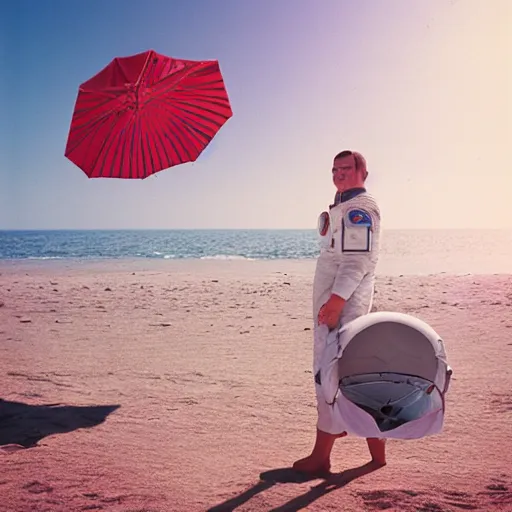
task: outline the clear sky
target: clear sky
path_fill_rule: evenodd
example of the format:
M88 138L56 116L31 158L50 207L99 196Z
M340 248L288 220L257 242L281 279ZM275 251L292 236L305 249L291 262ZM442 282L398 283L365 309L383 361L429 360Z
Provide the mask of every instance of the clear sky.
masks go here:
M370 175L366 186L380 201L385 228L512 228L512 0L251 0L87 0L4 0L0 5L0 229L121 228L315 228L318 215L331 202L334 192L330 172L333 155L344 148L359 150L367 158ZM173 167L145 180L90 179L63 156L78 86L115 58L151 49L181 59L219 59L234 114L196 163Z

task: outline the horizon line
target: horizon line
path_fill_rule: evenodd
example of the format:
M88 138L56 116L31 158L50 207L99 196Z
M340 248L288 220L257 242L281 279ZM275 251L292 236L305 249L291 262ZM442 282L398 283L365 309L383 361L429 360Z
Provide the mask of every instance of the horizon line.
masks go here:
M0 228L0 232L40 232L63 231L112 231L316 231L316 228L247 228L175 228L83 228ZM427 228L423 227L407 228L383 228L382 231L512 231L512 226L507 227L457 227Z

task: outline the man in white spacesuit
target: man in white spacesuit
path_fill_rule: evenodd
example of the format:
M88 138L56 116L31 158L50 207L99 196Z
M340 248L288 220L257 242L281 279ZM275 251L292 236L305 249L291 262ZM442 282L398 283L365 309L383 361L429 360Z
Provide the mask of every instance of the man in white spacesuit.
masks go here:
M293 468L302 472L321 475L330 472L330 455L336 438L347 435L342 425L336 425L331 406L323 398L319 378L320 363L328 332L358 317L370 312L374 293L375 270L378 258L380 238L380 211L374 199L366 191L364 184L368 174L365 160L361 154L350 151L343 151L335 156L332 170L333 182L337 190L334 203L328 212L324 212L320 215L318 228L321 238L321 252L317 262L313 288L314 348L313 366L316 388L318 415L316 441L312 452L309 456L294 463ZM367 440L373 463L378 466L385 465L385 440L372 438Z

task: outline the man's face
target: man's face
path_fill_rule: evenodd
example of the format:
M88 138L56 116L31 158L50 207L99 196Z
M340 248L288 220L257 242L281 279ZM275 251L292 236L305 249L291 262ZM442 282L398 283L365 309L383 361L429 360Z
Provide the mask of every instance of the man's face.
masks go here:
M341 192L357 186L360 178L357 176L355 159L353 155L349 155L349 156L338 158L334 160L332 170L333 182L338 191Z

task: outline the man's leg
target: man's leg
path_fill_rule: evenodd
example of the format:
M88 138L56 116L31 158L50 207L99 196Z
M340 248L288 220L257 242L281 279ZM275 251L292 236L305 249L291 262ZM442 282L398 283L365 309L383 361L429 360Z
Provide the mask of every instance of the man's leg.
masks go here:
M299 460L293 464L293 468L298 471L311 474L324 474L330 472L330 456L334 443L337 438L347 436L346 432L339 434L330 434L317 428L315 444L311 454L307 457Z
M321 474L330 472L330 456L334 443L336 439L347 435L347 432L337 430L335 425L332 406L327 403L323 395L322 388L316 382L315 387L317 406L317 413L316 436L315 443L311 454L307 457L299 460L294 463L293 468L299 471L311 474Z
M367 438L367 444L372 458L371 462L378 466L382 466L386 465L386 460L385 449L386 439L371 438Z
M312 452L308 457L298 460L293 464L293 468L299 471L311 474L324 474L330 472L330 456L335 440L346 435L346 431L339 434L331 434L322 429L322 427L330 429L331 413L330 408L321 395L319 387L315 386L316 393L318 417L315 442ZM335 260L328 258L318 258L313 285L313 375L315 376L319 369L321 357L325 346L328 329L324 326L318 326L318 314L321 307L326 303L329 298L338 267Z

